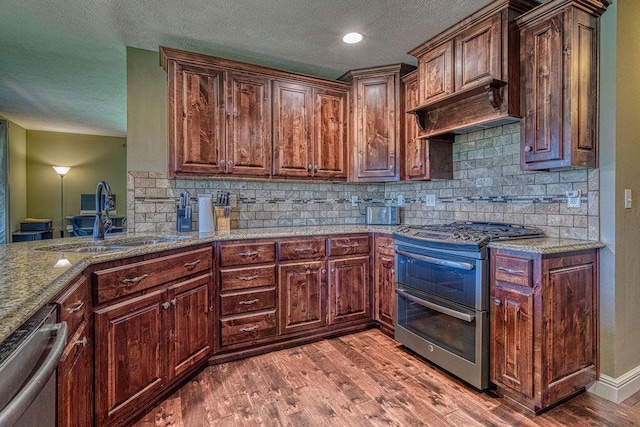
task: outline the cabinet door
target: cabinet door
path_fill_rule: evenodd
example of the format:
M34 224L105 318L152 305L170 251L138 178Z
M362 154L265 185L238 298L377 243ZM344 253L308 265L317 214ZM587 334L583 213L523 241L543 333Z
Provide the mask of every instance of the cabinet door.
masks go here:
M95 353L96 360L95 370L96 417L100 425L128 415L160 389L166 377L166 350L163 339L166 332L162 314L164 310L161 304L164 291L157 291L96 311L94 316L96 340Z
M271 163L271 100L270 83L269 79L249 75L229 73L227 79L227 110L228 118L226 167L228 172L238 175L270 175Z
M329 299L330 303L329 314L329 324L332 324L370 318L370 314L371 300L369 290L369 271L370 265L369 256L355 257L331 260L329 262Z
M396 153L397 147L396 130L395 75L357 79L356 88L357 99L356 106L355 123L356 127L355 134L356 138L355 179L362 181L389 181L398 179L398 173Z
M520 291L505 287L495 286L493 298L494 304L491 308L491 329L492 333L491 350L491 381L512 389L530 399L533 395L533 354L534 350L533 335L533 329L534 321L533 317L534 295L529 288L524 288Z
M327 322L326 298L326 264L322 261L314 261L290 264L280 264L279 269L279 328L280 334L284 334L315 329L325 326Z
M273 142L274 148L274 174L286 176L311 176L313 172L312 147L311 141L312 135L312 92L311 87L290 83L274 81L274 114L273 118L274 134Z
M388 254L376 253L375 269L376 303L376 311L377 313L376 320L388 327L393 329L395 321L395 263L394 256Z
M524 54L521 58L524 74L523 83L525 87L523 93L525 100L524 129L522 137L523 167L534 168L536 163L544 163L562 160L563 154L563 130L562 126L563 104L563 72L562 21L561 16L556 16L548 21L525 30L522 35L522 43Z
M212 327L213 323L210 298L211 274L207 274L174 285L169 288L168 299L171 305L169 315L174 333L174 339L169 341L169 361L171 369L170 376L177 377L191 367L209 356L212 348Z
M455 38L455 93L470 88L475 87L489 80L496 79L502 80L502 69L501 14L499 13L473 26Z
M67 427L83 427L93 425L93 339L87 322L84 321L73 336L69 340L59 363L57 372L58 386L58 425Z
M419 89L419 96L418 101L414 107L436 101L452 93L453 89L453 41L448 41L424 54L418 59Z
M338 178L347 178L346 159L346 148L348 144L347 134L348 92L344 92L326 89L314 89L314 113L313 168L313 175L317 177Z
M169 107L170 173L199 173L203 174L224 172L220 162L225 157L223 152L225 133L224 108L222 92L223 80L223 72L211 69L206 69L184 64L170 60L168 93L169 97Z

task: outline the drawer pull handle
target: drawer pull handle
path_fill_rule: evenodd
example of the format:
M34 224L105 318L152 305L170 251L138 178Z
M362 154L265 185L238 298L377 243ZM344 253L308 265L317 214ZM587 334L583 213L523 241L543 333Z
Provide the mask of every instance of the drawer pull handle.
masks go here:
M136 284L147 278L150 275L146 274L142 274L144 275L140 276L130 279L125 279L120 282L122 284Z
M259 252L257 251L252 251L250 252L243 252L239 253L239 256L244 257L252 257L257 256Z
M259 299L255 299L244 301L239 301L238 304L241 305L251 305L259 302Z
M354 248L359 246L359 244L355 243L353 244L343 244L342 247L344 249Z
M87 345L87 338L86 335L82 340L78 340L75 342L75 346L76 345L84 347Z
M311 247L306 247L304 248L295 248L294 251L297 252L309 252L315 250Z
M252 276L247 276L239 277L237 278L241 281L252 281L258 279L259 276L258 275L254 275Z
M185 262L184 267L188 269L193 268L198 265L201 261L199 258L198 260L191 262L186 263Z
M501 300L496 298L495 300L494 298L494 305L499 306L501 305Z
M501 267L496 268L500 271L501 271L505 272L509 274L513 274L524 275L526 271L522 270L517 270Z
M254 326L246 328L239 328L239 331L244 332L250 332L255 330L259 328L259 325L254 325Z
M392 245L388 245L382 244L384 245L380 245L381 248L390 249L394 249L394 246Z
M84 302L82 300L78 300L74 306L67 309L67 311L71 314L78 312L84 306Z

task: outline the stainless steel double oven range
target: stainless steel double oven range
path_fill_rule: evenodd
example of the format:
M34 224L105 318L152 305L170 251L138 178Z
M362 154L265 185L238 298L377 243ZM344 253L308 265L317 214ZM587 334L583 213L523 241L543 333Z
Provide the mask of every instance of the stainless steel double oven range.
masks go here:
M537 228L498 223L474 222L458 222L450 224L415 227L399 227L394 234L396 257L396 314L395 339L408 348L478 389L489 388L489 275L487 245L490 240L540 237L544 234Z

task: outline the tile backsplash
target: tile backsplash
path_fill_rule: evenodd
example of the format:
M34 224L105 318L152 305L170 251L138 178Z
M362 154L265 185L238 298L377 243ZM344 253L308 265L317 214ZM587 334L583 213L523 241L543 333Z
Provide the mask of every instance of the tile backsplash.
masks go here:
M370 204L397 204L398 195L403 195L404 203L401 209L401 221L406 224L439 223L468 220L505 222L538 226L549 236L595 240L599 240L599 171L595 169L571 169L556 171L526 172L520 170L520 124L511 124L457 136L453 146L454 176L452 180L366 184L287 181L262 181L227 179L192 179L170 178L164 173L137 171L128 171L128 227L139 232L175 232L176 203L181 191L188 190L192 196L192 203L195 209L197 195L225 190L236 196L238 203L231 211L231 228L351 224L364 224L364 208ZM567 208L566 190L581 190L581 204L580 208ZM426 194L435 195L436 202L434 207L424 205ZM359 206L352 206L352 196L358 196ZM197 211L194 215L194 230L197 230Z

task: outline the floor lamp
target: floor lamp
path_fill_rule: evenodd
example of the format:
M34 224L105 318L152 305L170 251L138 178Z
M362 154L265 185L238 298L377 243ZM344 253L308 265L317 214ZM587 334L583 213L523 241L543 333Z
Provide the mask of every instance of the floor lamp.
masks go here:
M65 175L70 171L70 167L62 166L52 166L55 171L60 175L61 181L60 188L61 186L60 195L60 201L61 199L60 208L60 237L63 238L64 236L64 190L63 179Z

